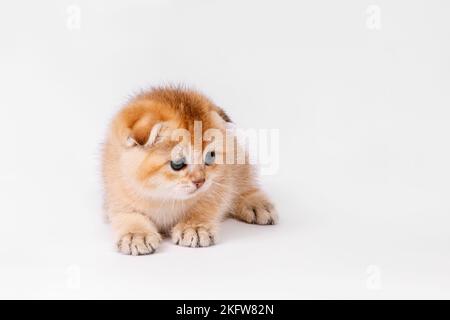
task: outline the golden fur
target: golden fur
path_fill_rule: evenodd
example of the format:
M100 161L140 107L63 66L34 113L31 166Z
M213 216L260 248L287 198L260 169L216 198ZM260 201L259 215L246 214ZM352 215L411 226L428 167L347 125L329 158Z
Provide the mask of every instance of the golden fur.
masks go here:
M117 248L121 253L136 255L153 253L162 239L161 234L170 234L174 243L190 247L205 247L215 243L219 222L228 215L249 223L266 224L276 224L277 217L274 207L257 185L253 167L248 164L222 164L218 161L209 166L203 163L204 151L211 147L211 141L202 141L200 145L195 145L194 121L200 121L202 135L209 129L214 129L224 133L229 119L225 112L199 93L181 88L166 87L154 89L139 95L127 104L114 118L108 132L103 152L103 174L105 190L105 209L117 240ZM176 171L171 168L170 161L177 152L184 156L189 148L194 151L193 161L189 162L184 169ZM228 155L222 142L214 145L217 160ZM191 135L186 140L173 140L173 133L182 128Z

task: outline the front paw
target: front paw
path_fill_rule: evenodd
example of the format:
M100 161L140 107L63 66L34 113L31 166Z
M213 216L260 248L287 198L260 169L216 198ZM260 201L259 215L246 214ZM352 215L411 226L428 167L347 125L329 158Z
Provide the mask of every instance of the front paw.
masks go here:
M266 197L266 196L260 193L255 193L250 196L246 197L241 206L239 211L237 212L236 217L248 223L263 225L272 225L278 223L278 215L274 206Z
M137 256L138 255L146 255L154 253L156 249L159 245L161 241L161 237L159 233L154 232L146 234L142 233L128 233L121 237L117 243L117 248L120 253L124 254Z
M194 225L196 224L192 224L178 223L172 230L172 239L175 244L187 247L207 247L213 245L215 241L216 234L215 229L212 225L204 224Z

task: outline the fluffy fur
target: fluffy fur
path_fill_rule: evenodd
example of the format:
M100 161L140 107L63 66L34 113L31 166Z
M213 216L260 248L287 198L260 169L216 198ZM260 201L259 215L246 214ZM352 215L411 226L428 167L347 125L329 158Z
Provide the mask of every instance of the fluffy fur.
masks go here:
M195 145L194 136L194 121L201 121L203 133L213 128L225 134L227 123L231 121L225 112L201 94L193 91L179 88L165 87L150 90L131 100L115 117L110 125L103 152L103 173L105 192L105 209L117 240L117 249L124 254L141 255L153 253L158 246L164 234L170 235L175 244L190 247L207 247L215 243L219 223L228 215L248 223L265 224L274 224L278 220L274 207L257 185L253 166L246 164L225 164L215 163L205 166L204 159L205 151L214 147L217 159L228 156L223 143L214 144L209 141L202 141L200 145ZM188 154L191 160L183 170L176 171L171 168L170 162L174 155L187 155L189 150L194 150L193 154ZM184 129L192 135L182 142L173 140L173 133L179 129Z

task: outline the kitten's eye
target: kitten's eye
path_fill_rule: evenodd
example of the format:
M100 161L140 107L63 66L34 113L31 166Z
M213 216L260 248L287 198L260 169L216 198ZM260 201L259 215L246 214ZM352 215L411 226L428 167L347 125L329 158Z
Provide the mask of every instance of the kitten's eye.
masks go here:
M170 165L173 170L178 171L182 169L186 166L186 163L185 158L183 158L173 161L170 162Z
M205 159L205 164L208 165L212 165L214 163L215 159L215 151L210 151L206 154Z

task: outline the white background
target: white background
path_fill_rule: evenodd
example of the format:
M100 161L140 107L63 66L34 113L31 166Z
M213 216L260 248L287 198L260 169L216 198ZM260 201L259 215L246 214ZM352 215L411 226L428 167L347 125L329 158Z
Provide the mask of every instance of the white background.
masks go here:
M450 126L450 3L445 0L243 1L183 0L19 1L3 1L0 7L0 298L269 298L450 298L450 155L449 146ZM99 149L109 120L131 94L149 86L168 82L184 83L201 90L226 109L239 126L280 130L279 171L261 180L278 207L281 218L279 226L261 227L230 221L224 222L219 245L205 249L180 248L165 240L157 254L141 257L123 256L115 252L110 229L101 219L102 194L99 176ZM79 26L76 20L77 9L81 11Z

